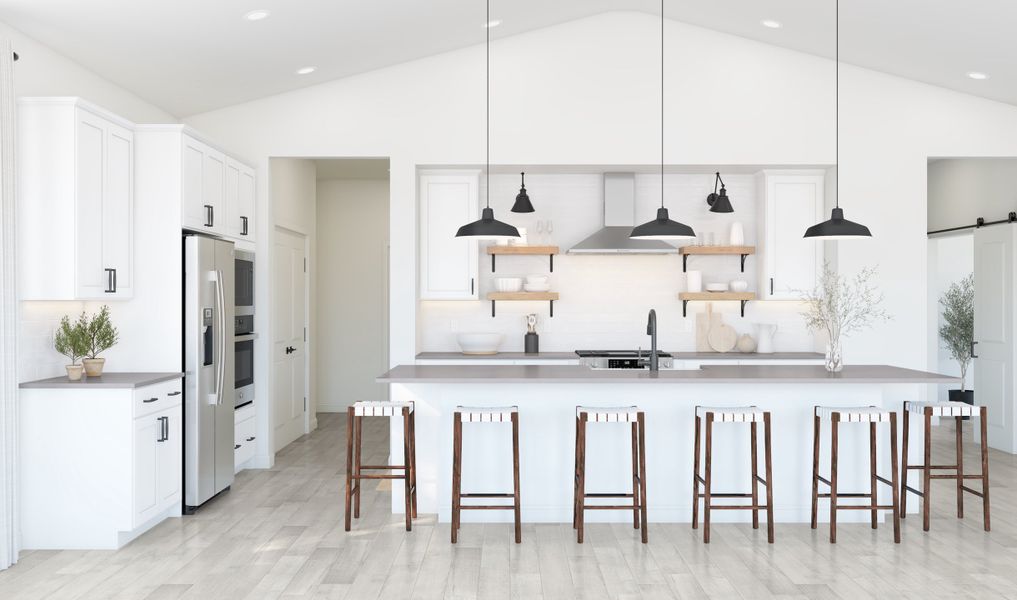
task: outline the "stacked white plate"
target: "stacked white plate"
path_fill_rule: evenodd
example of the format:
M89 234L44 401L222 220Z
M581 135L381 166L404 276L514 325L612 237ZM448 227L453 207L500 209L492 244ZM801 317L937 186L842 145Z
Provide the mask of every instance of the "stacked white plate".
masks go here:
M729 287L727 283L708 283L705 287L708 292L724 292L728 291Z
M524 290L528 292L546 292L550 290L549 276L544 275L526 275L526 282L523 287Z

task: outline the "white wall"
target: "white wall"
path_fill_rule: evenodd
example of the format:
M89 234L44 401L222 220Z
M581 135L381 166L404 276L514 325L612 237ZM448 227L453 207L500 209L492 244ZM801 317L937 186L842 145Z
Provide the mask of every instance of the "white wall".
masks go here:
M388 366L388 256L389 186L387 180L345 180L318 180L317 185L317 226L323 232L317 242L317 304L319 308L316 332L318 410L325 412L340 412L355 401L388 399L388 387L374 382L374 376Z
M416 197L415 166L482 163L484 155L484 48L477 46L187 118L189 123L267 166L268 156L391 156L391 364L411 362L416 349ZM865 242L844 242L837 262L848 272L878 264L887 309L895 319L877 331L861 333L846 341L845 354L851 362L884 363L923 368L927 361L926 268L926 164L928 156L1016 156L1017 138L999 133L1017 130L1017 108L847 65L841 67L840 199L848 218L869 225L875 237ZM491 48L492 161L502 164L652 164L659 161L659 51L656 18L636 13L610 13L499 40ZM833 164L834 66L831 61L671 21L667 25L667 163L673 164ZM643 317L625 326L638 329Z
M928 227L930 231L946 228L973 225L980 216L991 221L1007 218L1008 213L1017 209L1017 197L1014 192L1017 188L1017 158L970 158L966 159L944 159L931 161L928 166Z

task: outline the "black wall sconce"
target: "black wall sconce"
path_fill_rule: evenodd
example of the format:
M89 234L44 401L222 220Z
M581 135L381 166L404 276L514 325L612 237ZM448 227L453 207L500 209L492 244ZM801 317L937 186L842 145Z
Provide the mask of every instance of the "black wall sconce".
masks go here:
M707 202L710 207L710 212L719 213L730 213L734 212L733 208L727 195L726 189L722 180L719 172L716 173L714 192L708 195ZM717 188L718 182L720 185L720 190L718 195Z

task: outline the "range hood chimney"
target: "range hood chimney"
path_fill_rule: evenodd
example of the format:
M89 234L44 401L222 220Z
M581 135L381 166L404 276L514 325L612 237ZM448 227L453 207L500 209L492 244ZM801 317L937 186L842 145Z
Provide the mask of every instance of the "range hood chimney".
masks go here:
M631 239L629 236L635 224L635 173L604 173L604 227L583 240L568 250L567 254L677 254L677 248L663 241Z

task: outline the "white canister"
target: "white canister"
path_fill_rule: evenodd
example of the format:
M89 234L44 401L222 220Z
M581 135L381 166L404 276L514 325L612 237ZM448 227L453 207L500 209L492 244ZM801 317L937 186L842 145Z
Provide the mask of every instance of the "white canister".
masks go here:
M686 273L687 292L697 293L702 291L702 271L693 270Z
M739 222L735 222L730 225L729 242L730 246L739 246L744 245L745 241L744 230L743 225Z

